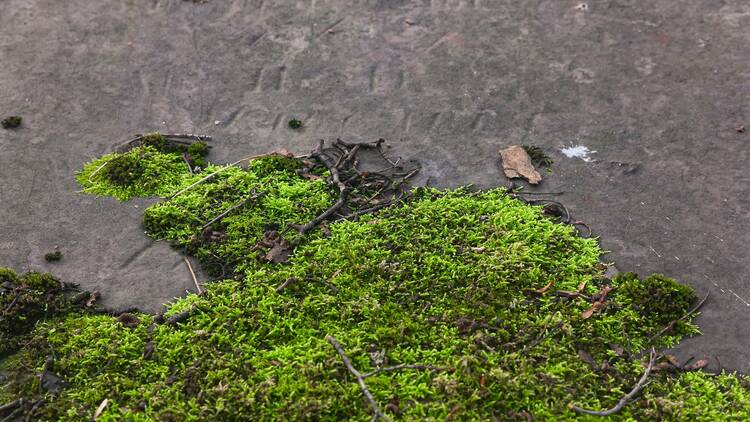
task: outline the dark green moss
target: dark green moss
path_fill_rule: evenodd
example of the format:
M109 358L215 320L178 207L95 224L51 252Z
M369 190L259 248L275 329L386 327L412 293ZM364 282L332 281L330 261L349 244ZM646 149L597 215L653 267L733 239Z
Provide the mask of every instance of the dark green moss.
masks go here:
M303 123L301 120L295 119L291 119L288 123L288 125L291 129L296 130L300 129L303 127Z
M16 350L38 321L47 318L68 313L74 306L70 301L69 293L76 291L72 286L63 284L56 278L49 273L29 272L22 276L18 276L15 272L7 268L0 268L0 277L2 281L0 288L0 358Z
M684 316L696 299L695 291L687 286L680 284L673 279L660 274L653 274L640 281L635 273L624 273L616 277L613 281L619 285L617 295L630 303L633 308L643 315L650 321L657 324L665 324Z
M56 250L56 251L45 254L44 259L48 262L56 262L61 260L63 256L63 254L58 250Z
M23 120L21 116L10 116L3 119L0 123L1 124L3 128L8 129L15 128L19 127L22 123L22 119Z
M126 186L134 184L142 177L145 170L144 154L126 154L110 161L103 171L111 183L121 186Z
M545 167L549 172L554 161L540 147L532 145L522 145L523 148L529 156L531 160L535 165Z

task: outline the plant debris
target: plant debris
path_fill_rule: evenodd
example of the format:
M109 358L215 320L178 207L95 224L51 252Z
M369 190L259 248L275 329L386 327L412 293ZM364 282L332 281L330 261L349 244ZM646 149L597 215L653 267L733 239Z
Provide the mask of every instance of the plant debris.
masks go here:
M535 185L540 183L542 179L541 175L537 172L532 163L529 155L523 147L518 145L514 145L500 150L501 163L506 177L511 178L524 178L530 183Z
M288 123L289 128L296 130L300 129L303 127L303 123L301 120L295 119L291 119Z

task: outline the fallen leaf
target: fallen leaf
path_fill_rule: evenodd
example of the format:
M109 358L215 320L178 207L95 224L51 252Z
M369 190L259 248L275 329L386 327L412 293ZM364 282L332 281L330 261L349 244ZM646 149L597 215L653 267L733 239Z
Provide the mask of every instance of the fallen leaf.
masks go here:
M592 297L593 300L596 301L604 302L607 296L613 289L610 285L604 285L597 294Z
M527 152L519 145L514 145L499 151L505 176L509 178L524 178L532 184L539 184L542 179L541 175L535 169Z
M578 354L582 361L586 363L594 369L597 370L599 369L599 366L595 359L586 351L581 349L582 350L578 350Z
M98 299L100 297L100 293L97 291L93 291L95 292L91 292L90 295L89 299L85 302L85 306L87 307L91 307Z
M263 257L264 260L273 263L286 263L291 252L292 247L279 233L273 230L271 230L264 233L264 238L255 245L255 249L262 248L269 248L268 252Z
M615 354L616 356L621 357L623 356L625 351L623 347L615 344L610 344L611 351L612 350Z

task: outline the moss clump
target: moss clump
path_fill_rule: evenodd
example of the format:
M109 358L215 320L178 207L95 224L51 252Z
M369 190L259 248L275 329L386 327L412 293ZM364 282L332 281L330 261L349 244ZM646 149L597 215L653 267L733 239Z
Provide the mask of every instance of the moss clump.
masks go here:
M615 280L619 286L617 293L623 302L627 302L635 309L650 321L656 324L665 324L684 316L686 310L696 299L695 292L690 288L660 274L653 274L640 281L635 273L626 273L618 276Z
M303 123L301 120L295 119L291 119L290 121L289 119L288 125L291 129L296 130L300 129L303 127Z
M83 191L91 194L112 196L120 200L127 200L134 197L153 196L164 196L175 191L193 178L180 154L160 152L152 146L140 146L123 153L115 153L106 155L85 165L83 169L76 175L77 180L84 187Z
M76 293L75 287L64 284L49 273L29 272L22 276L18 276L13 270L6 268L0 268L0 358L16 350L39 320L67 313L75 306L70 301L71 295Z
M236 167L225 169L209 180L172 199L149 207L144 214L144 225L148 233L155 238L168 240L199 258L208 272L216 276L227 276L236 270L241 272L268 262L265 258L272 248L272 244L259 245L269 231L283 231L283 242L280 238L277 243L292 242L299 237L296 231L285 230L290 223L305 223L321 213L330 205L332 196L323 180L310 181L295 173L301 167L297 160L279 156L269 156L251 162L247 170ZM233 207L237 207L221 219L215 219ZM222 168L209 166L207 171L212 173ZM264 194L256 200L248 200L259 193Z
M63 256L63 254L58 250L56 250L56 251L48 253L44 255L44 259L48 262L56 262L61 260Z
M4 129L8 129L15 128L19 127L22 123L22 117L20 116L9 116L2 120L0 123Z
M523 145L522 147L526 152L529 156L532 162L536 165L546 167L547 171L551 171L551 167L554 161L539 147L534 145Z

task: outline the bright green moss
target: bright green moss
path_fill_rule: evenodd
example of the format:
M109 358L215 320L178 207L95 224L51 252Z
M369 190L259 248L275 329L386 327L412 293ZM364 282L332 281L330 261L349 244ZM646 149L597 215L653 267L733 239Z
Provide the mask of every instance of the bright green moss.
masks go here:
M136 147L126 153L116 153L108 154L85 165L83 169L76 175L77 180L84 187L83 191L91 194L112 196L123 201L134 197L155 196L166 196L187 183L193 177L189 172L187 166L180 154L172 153L162 153L150 146Z
M685 315L696 298L692 290L658 274L642 280L631 273L605 280L597 241L577 237L572 227L545 218L540 207L529 206L497 190L481 193L416 189L410 202L352 222L337 222L300 238L287 224L307 222L335 201L324 181L303 179L294 160L272 157L251 162L247 170L232 167L170 200L148 207L143 222L151 236L169 241L200 258L209 271L226 277L205 286L207 294L179 299L169 306L166 318L190 310L190 316L176 324L152 324L153 316L139 315L141 325L126 329L112 316L75 314L37 324L30 346L0 365L0 369L22 374L21 367L39 367L43 359L38 350L55 350L58 371L72 385L40 408L41 420L87 420L104 398L109 400L101 420L369 420L372 412L356 382L325 338L330 334L340 341L355 367L364 372L399 364L428 364L441 370L400 370L372 375L365 380L380 408L395 420L514 420L530 413L537 420L587 419L570 412L569 403L598 410L613 406L637 381L643 372L643 359L636 358L653 344L665 347L698 330L688 318L665 337L652 339L666 324ZM726 375L656 372L638 400L615 415L615 420L747 419L750 414L750 394L744 378ZM267 246L258 245L270 230L281 232L288 242L297 244L286 265L266 263ZM586 316L593 303L581 297L563 297L555 292L578 290L588 297L612 287L603 308ZM12 393L0 386L0 397L12 398L33 390L33 380L18 378ZM233 211L211 225L207 223L228 210ZM244 201L262 192L256 201Z

